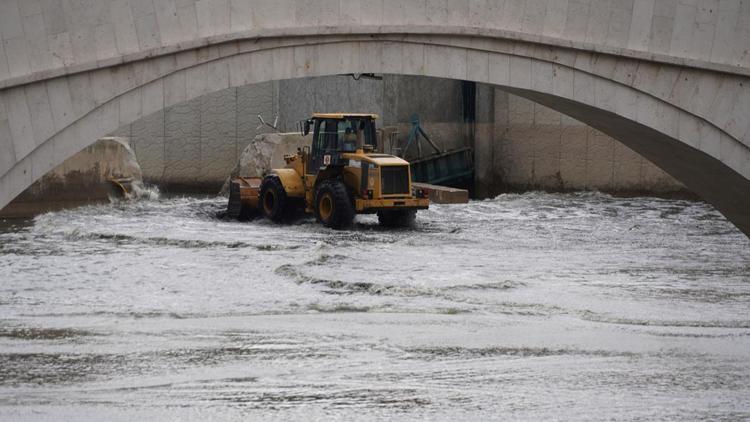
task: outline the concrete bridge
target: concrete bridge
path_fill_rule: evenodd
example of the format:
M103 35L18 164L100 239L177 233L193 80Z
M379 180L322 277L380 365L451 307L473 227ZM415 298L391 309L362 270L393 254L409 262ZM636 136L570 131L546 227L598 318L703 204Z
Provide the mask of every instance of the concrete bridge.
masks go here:
M745 233L750 235L750 2L739 0L414 0L0 0L0 208L60 162L117 128L162 109L222 89L273 80L350 73L384 73L433 76L487 83L540 103L593 126L646 157L715 206Z

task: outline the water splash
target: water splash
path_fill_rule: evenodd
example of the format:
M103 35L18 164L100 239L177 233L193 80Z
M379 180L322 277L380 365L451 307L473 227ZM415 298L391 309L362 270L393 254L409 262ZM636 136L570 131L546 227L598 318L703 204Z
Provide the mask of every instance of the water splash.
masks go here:
M132 198L137 199L152 201L156 201L160 199L161 195L159 190L157 186L153 185L147 185L142 182L138 181L132 184Z

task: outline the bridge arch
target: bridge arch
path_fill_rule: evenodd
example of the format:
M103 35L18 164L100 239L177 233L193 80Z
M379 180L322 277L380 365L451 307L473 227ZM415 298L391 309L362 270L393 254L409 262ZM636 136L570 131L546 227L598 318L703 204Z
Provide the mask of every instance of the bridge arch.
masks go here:
M468 37L396 35L378 37L334 35L241 40L159 56L83 72L1 91L6 110L0 110L11 118L29 120L5 140L0 132L0 146L13 154L14 160L0 160L0 207L5 205L44 174L100 137L161 109L224 89L275 80L352 73L387 73L469 80L492 85L537 102L582 121L613 137L656 164L712 204L744 232L750 235L750 148L744 143L745 137L732 134L711 118L701 117L692 107L665 99L665 94L638 86L637 80L642 73L651 71L648 64L631 66L631 74L618 75L609 55L560 48L539 48L533 44ZM33 110L49 122L32 122ZM82 102L72 97L82 93L91 95ZM683 70L671 70L682 76Z

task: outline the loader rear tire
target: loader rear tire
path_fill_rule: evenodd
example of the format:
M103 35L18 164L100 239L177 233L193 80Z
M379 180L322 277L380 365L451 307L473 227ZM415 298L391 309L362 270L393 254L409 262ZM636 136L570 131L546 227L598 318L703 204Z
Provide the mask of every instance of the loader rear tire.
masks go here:
M380 225L384 227L396 228L399 227L411 227L415 224L416 216L416 210L410 210L405 210L379 211L377 214Z
M349 194L345 185L340 180L326 180L321 183L317 189L315 197L315 214L318 221L325 226L334 229L343 229L352 226L355 216L355 211Z
M269 219L277 223L288 222L294 216L296 209L296 204L293 198L288 197L281 181L277 176L266 176L263 180L260 189L259 207L262 214Z

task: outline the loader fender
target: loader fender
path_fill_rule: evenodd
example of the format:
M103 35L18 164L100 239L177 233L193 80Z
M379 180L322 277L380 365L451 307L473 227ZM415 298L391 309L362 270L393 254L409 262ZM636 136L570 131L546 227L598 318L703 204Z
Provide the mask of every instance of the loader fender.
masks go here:
M278 176L285 190L288 197L304 198L305 192L302 177L293 169L275 169L270 172L270 174Z

